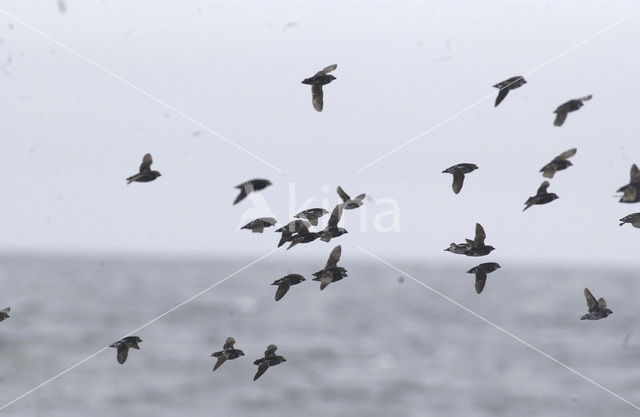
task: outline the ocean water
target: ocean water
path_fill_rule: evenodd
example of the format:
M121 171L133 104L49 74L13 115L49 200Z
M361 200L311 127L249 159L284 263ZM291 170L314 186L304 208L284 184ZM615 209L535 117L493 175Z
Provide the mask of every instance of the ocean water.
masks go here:
M0 412L12 416L318 416L515 416L639 415L640 411L554 362L407 277L401 284L400 273L374 260L353 262L343 254L341 265L349 269L349 276L320 292L318 282L307 281L293 287L281 301L274 302L275 287L268 284L287 273L301 273L308 278L326 261L281 264L263 260L136 333L143 339L140 351L131 351L125 365L117 364L115 348L106 350ZM0 259L0 308L12 306L11 318L0 324L0 407L247 264L239 260L97 259L69 257L54 258L4 255ZM626 270L508 265L490 275L483 294L475 295L472 275L464 273L475 261L461 258L461 268L397 262L397 267L631 402L640 405L640 330L633 332L640 314L638 272ZM582 291L586 284L597 297L604 296L615 314L603 320L591 322L578 320L587 311ZM257 382L251 380L257 368L252 362L273 342L288 362L269 369ZM247 355L226 363L213 374L211 352L218 350L229 335Z

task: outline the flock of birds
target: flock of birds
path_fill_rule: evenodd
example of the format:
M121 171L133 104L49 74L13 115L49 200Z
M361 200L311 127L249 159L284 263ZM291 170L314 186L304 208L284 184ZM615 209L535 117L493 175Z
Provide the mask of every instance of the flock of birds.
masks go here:
M318 226L318 220L330 212L323 208L311 208L296 214L293 220L275 231L282 234L277 247L289 242L288 250L298 244L309 243L318 239L328 242L349 232L338 225L344 210L356 209L364 204L365 193L352 198L338 185L337 192L342 201L334 207L325 228L312 231L310 226ZM456 254L474 257L489 255L495 248L485 244L486 234L481 224L476 223L474 238L458 244L452 243L444 250ZM337 266L341 256L341 245L332 249L324 267L313 274L313 281L320 281L320 290L324 290L328 285L347 277L347 269ZM303 84L311 85L313 108L320 113L323 109L324 101L323 87L337 78L330 73L338 67L334 64L326 67L311 77L302 80ZM616 190L622 193L620 203L640 203L640 169L634 163L631 168L629 183ZM588 310L580 319L595 320L605 318L612 313L603 298L596 299L586 287L584 293ZM569 160L578 150L573 148L562 153L540 169L544 178L553 178L556 172L564 170L573 165ZM262 358L253 361L258 367L254 381L264 374L269 367L286 362L284 356L276 355L277 345L269 344ZM234 347L236 340L232 337L227 337L221 350L210 354L217 359L212 371L219 368L224 362L244 356L244 352ZM442 171L453 175L452 189L456 195L461 191L466 175L479 168L471 163L459 163ZM162 175L151 168L153 161L151 154L147 153L143 157L139 172L127 178L127 184L134 182L152 182ZM570 100L560 105L555 111L554 126L563 126L568 114L581 108L593 95ZM483 291L489 273L502 267L496 262L485 262L466 271L475 275L475 290L479 294ZM139 350L142 339L132 335L113 343L110 347L117 348L117 363L124 364L128 356L129 349ZM268 179L252 179L235 187L240 191L233 204L238 204L251 193L260 191L273 184ZM526 199L523 211L535 205L547 204L559 198L556 194L547 192L550 182L545 180L534 195ZM275 297L276 302L283 298L292 286L306 280L301 274L289 274L274 281L271 285L277 286ZM505 99L509 92L527 83L522 76L515 76L493 85L500 90L494 103L496 107ZM262 233L264 229L275 225L277 221L270 217L263 217L252 221L242 227L255 233ZM631 214L620 219L620 226L628 223L640 229L640 212ZM0 322L9 318L10 307L0 310Z

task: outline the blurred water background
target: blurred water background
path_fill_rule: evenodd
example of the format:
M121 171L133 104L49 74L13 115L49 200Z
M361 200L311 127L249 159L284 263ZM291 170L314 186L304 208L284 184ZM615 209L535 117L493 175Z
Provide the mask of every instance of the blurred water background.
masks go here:
M349 260L351 255L343 252L342 266L348 268L350 276L320 292L318 283L310 281L311 273L321 269L327 257L314 262L280 263L265 259L135 334L142 338L141 351L131 351L125 365L117 364L115 349L109 349L4 410L0 414L20 416L337 416L423 416L427 415L528 416L638 415L638 411L407 278L400 283L400 273L377 261ZM1 308L12 306L11 318L0 324L0 403L6 403L249 263L248 259L182 259L6 255L0 257ZM629 269L506 264L490 275L483 294L475 295L473 275L464 273L476 260L459 258L459 266L396 262L398 267L632 402L640 404L640 334L633 331L639 313L637 272ZM596 323L578 320L587 308L581 291L587 285L596 297L605 297L615 314ZM213 374L211 352L218 350L227 336L233 336L246 356L226 363ZM253 363L271 342L288 361L267 371L256 383L251 380L257 368ZM288 273L302 273L307 279L276 303L272 281Z

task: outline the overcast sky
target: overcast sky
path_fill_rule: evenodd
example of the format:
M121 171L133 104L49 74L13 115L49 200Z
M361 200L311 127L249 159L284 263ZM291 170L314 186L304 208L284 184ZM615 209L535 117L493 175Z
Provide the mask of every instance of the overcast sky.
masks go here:
M61 13L56 3L15 1L0 2L0 86L2 90L2 151L0 155L0 250L260 257L276 246L279 237L271 229L260 235L237 230L247 210L258 204L249 215L274 215L282 224L288 221L291 197L297 210L307 198L330 210L338 201L337 184L354 196L365 191L369 197L363 209L344 212L344 223L350 233L335 241L343 244L343 255L365 258L358 245L388 259L411 258L433 263L457 261L444 247L473 236L475 222L484 224L488 243L497 248L487 260L505 262L609 263L640 265L640 229L618 226L618 218L640 210L640 204L620 204L614 196L616 189L628 182L631 163L640 163L639 69L640 12L547 65L542 65L639 8L636 1L404 2L360 1L285 2L205 1L66 1L66 12ZM572 168L558 173L548 189L561 197L557 201L522 212L524 202L544 180L538 170L559 153L577 146ZM299 81L336 62L335 81L325 88L325 110L319 114L312 108L310 88ZM233 207L236 185L251 178L269 178L275 185ZM553 126L553 110L564 101L589 94L594 96L560 128ZM125 177L134 174L147 151L162 176L153 183L125 185ZM467 176L462 193L453 195L450 176L440 171L459 162L474 162L480 169ZM527 75L528 84L511 92L497 109L492 105L497 91L491 85L515 75ZM390 199L398 203L398 231L376 231L374 218L391 207ZM358 174L359 169L487 96L491 97ZM302 257L326 255L332 246L319 241L273 256L286 261L295 250ZM103 67L102 71L7 14L11 14ZM267 165L208 132L194 120L262 158ZM192 119L188 119L105 72L114 73Z

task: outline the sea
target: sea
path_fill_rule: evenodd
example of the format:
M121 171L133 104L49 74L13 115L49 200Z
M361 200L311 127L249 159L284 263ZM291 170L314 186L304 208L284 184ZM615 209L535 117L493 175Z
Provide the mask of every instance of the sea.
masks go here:
M473 275L465 273L477 259L461 258L460 265L435 265L425 261L387 260L393 267L373 259L341 260L350 275L321 291L310 275L322 267L326 259L285 264L266 259L235 274L254 259L100 257L64 255L0 254L0 309L11 305L10 318L0 323L0 416L194 416L364 416L625 416L640 415L640 300L640 274L631 268L510 264L501 262L502 268L490 274L483 294L475 294ZM605 297L614 314L598 322L578 319L588 310L582 293L585 285L598 297ZM287 361L272 367L254 383L255 361L271 343ZM230 335L246 356L228 361L213 373L214 353ZM140 351L131 350L125 364L120 365L110 344L131 333L141 337ZM275 303L273 281L289 273L300 273L308 280L292 287L283 299Z

